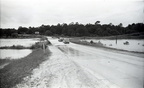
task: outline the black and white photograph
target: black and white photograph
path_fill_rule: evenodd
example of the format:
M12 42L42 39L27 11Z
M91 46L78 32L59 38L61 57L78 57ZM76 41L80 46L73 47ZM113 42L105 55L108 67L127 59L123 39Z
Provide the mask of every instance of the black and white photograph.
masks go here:
M0 88L144 88L144 0L0 0Z

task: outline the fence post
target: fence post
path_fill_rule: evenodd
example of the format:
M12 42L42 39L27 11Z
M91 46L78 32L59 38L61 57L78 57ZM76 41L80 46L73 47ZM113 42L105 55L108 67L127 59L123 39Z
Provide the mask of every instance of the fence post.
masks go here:
M45 54L45 45L43 41L43 50Z

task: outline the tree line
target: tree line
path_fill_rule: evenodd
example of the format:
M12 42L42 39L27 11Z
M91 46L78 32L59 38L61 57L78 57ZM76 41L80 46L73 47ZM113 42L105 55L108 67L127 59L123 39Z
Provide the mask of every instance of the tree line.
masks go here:
M54 36L58 35L56 36L79 36L77 37L84 36L109 36L118 35L134 33L140 33L144 32L144 24L142 23L136 23L130 24L126 27L123 27L123 24L121 23L118 25L113 25L112 23L106 24L101 25L100 22L101 21L97 21L93 24L80 24L77 22L75 23L73 22L69 24L63 23L64 24L50 25L52 26L48 25L42 25L38 27L23 27L21 26L17 29L11 28L13 29L4 29L0 28L0 33L1 33L0 37L16 37L17 34L35 34L35 32L39 32L40 34L41 35Z

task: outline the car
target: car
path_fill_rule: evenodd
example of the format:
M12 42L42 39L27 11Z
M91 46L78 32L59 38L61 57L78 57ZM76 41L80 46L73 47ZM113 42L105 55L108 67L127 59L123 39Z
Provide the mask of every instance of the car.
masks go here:
M63 42L65 44L69 44L69 42L65 42L67 41Z
M127 41L122 44L126 45L129 45L129 42Z
M70 44L69 39L64 39L63 42L65 44L69 44L69 42Z
M62 42L63 42L64 39L60 39L57 41Z

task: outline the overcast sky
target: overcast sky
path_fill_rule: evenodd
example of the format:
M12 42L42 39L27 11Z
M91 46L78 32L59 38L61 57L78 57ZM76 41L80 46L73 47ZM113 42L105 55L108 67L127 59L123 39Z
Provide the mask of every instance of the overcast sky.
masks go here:
M49 24L50 25L54 24L55 25L59 23L63 23L78 22L84 24L88 23L92 23L92 24L99 20L102 24L107 24L112 23L116 25L120 24L118 23L123 23L124 26L127 26L128 24L135 23L144 23L144 0L0 0L1 1L0 5L1 7L0 14L1 12L0 27L3 28L17 28L20 26L28 27L31 26L37 27L43 24L47 25Z

